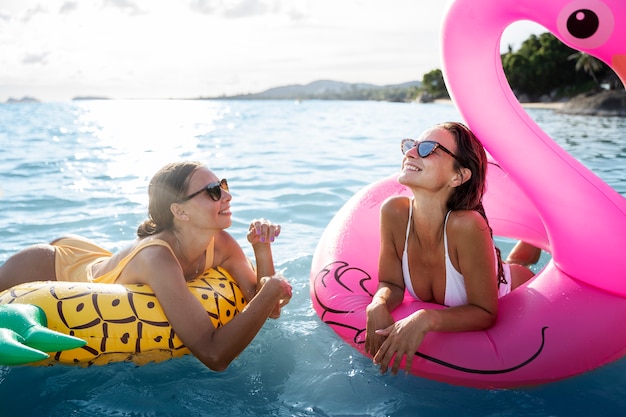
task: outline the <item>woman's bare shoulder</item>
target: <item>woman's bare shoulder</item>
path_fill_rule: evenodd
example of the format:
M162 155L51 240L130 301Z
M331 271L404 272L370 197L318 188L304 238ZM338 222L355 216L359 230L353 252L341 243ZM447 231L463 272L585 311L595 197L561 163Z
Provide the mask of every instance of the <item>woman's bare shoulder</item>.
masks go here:
M489 233L489 227L484 217L478 212L474 210L455 210L450 213L447 225L447 234L470 236L478 234Z
M245 256L243 250L234 237L227 232L222 230L215 235L214 254L214 263L220 265L232 259L240 259Z
M396 214L400 212L407 212L408 214L408 209L411 202L411 199L405 196L393 196L386 199L381 205L381 212L386 213Z

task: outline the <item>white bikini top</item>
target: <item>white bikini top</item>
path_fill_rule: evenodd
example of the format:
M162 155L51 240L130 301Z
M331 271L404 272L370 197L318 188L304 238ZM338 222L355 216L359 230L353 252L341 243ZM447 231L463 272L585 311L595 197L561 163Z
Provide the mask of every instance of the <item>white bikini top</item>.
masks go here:
M462 274L456 270L451 261L449 255L447 241L447 223L451 210L446 213L444 224L444 242L446 282L444 300L445 305L450 307L468 304L467 295L464 278ZM416 300L421 301L414 291L410 277L407 248L412 216L412 210L413 206L411 198L410 204L409 217L406 231L404 248L402 258L402 265L403 277L406 289ZM506 283L499 286L499 297L500 297L510 292L510 272L507 264L503 264L504 268ZM497 258L497 254L494 246L494 254Z

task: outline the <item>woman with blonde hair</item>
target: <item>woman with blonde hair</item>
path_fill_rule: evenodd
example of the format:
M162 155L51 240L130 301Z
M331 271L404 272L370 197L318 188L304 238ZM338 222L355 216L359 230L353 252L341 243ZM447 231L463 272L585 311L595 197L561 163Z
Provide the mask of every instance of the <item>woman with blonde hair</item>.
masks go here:
M271 244L280 233L280 226L263 219L252 221L246 238L252 246L256 261L254 268L235 239L225 230L232 225L229 187L226 179L220 179L201 162L180 162L166 165L154 175L149 184L149 218L138 227L136 241L114 254L83 238L76 236L63 237L48 244L36 245L21 251L9 258L0 268L0 291L25 282L48 280L128 284L146 284L152 288L174 330L185 345L200 361L212 370L222 371L237 357L254 338L268 317L279 318L281 308L289 302L292 293L291 286L281 275L275 273ZM248 303L245 309L224 326L215 328L204 308L188 289L185 283L202 275L205 270L217 266L225 268L235 279Z

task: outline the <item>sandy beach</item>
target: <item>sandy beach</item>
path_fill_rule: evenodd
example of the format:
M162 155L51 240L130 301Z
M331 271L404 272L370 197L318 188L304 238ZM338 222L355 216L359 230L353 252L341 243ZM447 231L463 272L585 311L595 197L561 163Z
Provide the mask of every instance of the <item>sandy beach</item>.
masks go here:
M531 103L520 103L522 107L529 108L537 108L548 109L559 110L564 106L565 102L533 102ZM448 99L437 99L433 101L436 103L441 103L453 105L452 100Z
M533 103L521 103L522 107L529 108L535 108L552 109L557 110L561 109L564 105L566 103L562 102L535 102Z

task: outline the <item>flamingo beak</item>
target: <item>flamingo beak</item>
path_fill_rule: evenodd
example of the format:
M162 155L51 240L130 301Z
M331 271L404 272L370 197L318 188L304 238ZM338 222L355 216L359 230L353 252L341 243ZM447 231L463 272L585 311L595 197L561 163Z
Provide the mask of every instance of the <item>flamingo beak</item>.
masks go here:
M623 85L626 86L626 54L617 54L612 57L612 67L615 72L622 82Z

